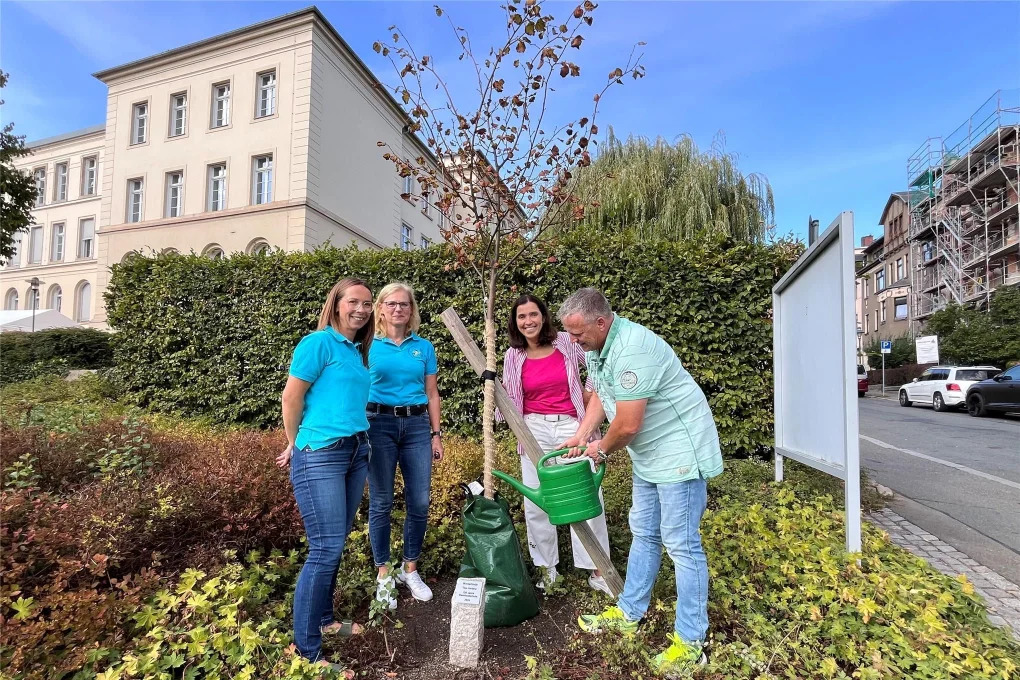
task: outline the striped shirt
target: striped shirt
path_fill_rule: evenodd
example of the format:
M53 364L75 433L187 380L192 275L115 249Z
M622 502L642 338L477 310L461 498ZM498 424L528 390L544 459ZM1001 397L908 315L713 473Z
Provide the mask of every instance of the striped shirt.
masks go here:
M580 366L586 366L585 353L578 344L572 342L568 333L558 332L552 346L564 356L571 402L577 412L578 422L582 421L585 414L584 402L580 374ZM504 388L519 414L523 416L523 406L522 371L527 354L525 350L511 347L507 349L504 356L502 382ZM594 391L594 384L590 376L583 387L589 391ZM504 420L498 408L495 413L497 423ZM525 453L522 446L518 443L518 452L522 457Z

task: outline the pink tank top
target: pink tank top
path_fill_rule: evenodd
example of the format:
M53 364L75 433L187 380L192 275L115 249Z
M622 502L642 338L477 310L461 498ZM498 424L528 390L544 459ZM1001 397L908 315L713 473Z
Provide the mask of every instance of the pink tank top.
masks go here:
M547 415L559 415L563 414L577 417L577 413L571 400L564 357L560 351L554 351L549 356L541 359L526 358L523 364L521 377L523 397L523 410L525 415L532 413Z

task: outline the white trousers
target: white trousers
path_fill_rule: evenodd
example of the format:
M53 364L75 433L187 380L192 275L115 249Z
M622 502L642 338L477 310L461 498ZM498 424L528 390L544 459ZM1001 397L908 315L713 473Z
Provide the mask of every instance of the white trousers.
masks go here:
M524 498L525 514L530 555L535 565L545 567L556 566L559 561L557 527L551 524L547 514L531 501ZM524 418L529 429L545 453L556 450L560 444L574 435L579 424L575 418L565 415L528 414ZM600 487L599 498L603 505L603 513L587 522L607 555L610 551L602 491ZM594 570L596 566L571 527L571 541L574 564L576 568ZM527 486L537 488L539 484L536 467L527 456L521 456L522 482ZM560 463L561 459L557 457L547 463Z

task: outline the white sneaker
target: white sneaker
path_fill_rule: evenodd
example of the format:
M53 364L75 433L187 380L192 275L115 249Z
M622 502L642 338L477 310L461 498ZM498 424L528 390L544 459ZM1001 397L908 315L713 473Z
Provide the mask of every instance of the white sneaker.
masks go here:
M546 567L543 575L541 579L536 585L539 588L545 591L559 580L559 576L555 566L549 566L551 567Z
M594 590L603 592L611 597L613 595L605 579L601 575L597 576L593 573L588 579L588 585Z
M433 598L433 594L430 588L424 582L421 578L417 570L409 572L402 569L397 573L396 580L399 584L407 586L410 590L412 595L416 600L423 601L429 601Z
M396 584L391 572L388 572L385 576L377 577L377 589L375 597L376 601L382 602L386 603L389 610L396 610L398 602L395 596L396 592Z

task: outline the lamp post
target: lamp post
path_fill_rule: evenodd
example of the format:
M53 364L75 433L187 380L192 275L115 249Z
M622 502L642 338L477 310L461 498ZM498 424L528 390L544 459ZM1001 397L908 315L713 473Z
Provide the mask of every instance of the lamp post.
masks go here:
M35 328L35 319L36 311L38 308L38 302L40 286L43 282L37 277L34 277L26 281L30 284L32 313L32 331L34 334Z
M857 343L858 363L864 363L859 360L863 357L862 344L862 340L864 333L862 328L859 324L856 329L857 339Z

